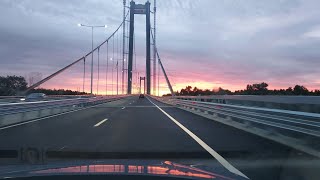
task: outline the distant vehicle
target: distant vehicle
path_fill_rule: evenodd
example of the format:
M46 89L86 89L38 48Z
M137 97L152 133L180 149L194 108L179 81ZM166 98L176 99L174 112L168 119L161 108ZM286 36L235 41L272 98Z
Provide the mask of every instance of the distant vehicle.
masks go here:
M28 101L26 102L34 101L38 101L43 100L47 97L46 94L42 93L33 93L29 94L26 98L19 99L22 101Z
M144 98L144 94L140 94L139 96L139 100L141 98Z

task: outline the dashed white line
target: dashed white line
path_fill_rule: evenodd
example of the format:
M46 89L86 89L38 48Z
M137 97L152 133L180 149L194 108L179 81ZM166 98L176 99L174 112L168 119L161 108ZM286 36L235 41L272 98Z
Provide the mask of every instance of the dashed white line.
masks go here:
M180 123L166 112L154 103L147 97L148 100L155 106L164 114L177 125L183 130L190 136L201 146L217 160L222 165L231 172L238 175L249 179L249 178L233 166L220 155L215 151L208 145L198 137L192 132Z
M94 125L94 127L98 127L99 126L103 123L109 119L104 119L98 123Z

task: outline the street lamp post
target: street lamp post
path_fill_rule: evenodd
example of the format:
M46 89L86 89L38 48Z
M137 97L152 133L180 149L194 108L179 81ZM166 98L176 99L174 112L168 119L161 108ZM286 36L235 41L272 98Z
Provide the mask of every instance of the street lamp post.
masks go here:
M94 28L107 28L107 25L99 26L93 26L81 24L78 24L79 27L84 26L82 27L87 27L91 28L92 32L92 49L91 54L92 54L91 69L91 86L90 93L93 94L93 32Z

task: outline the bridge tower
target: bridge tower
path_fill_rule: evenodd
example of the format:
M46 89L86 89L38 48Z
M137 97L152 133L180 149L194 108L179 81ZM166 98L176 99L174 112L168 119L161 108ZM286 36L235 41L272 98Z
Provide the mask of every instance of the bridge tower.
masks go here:
M150 94L151 90L151 48L150 44L151 38L151 32L150 11L150 2L148 1L144 4L137 4L133 1L131 1L130 4L130 15L129 36L129 47L128 68L128 83L127 94L131 94L132 92L132 74L133 54L133 43L134 29L134 18L135 14L145 14L146 16L146 84L147 94Z

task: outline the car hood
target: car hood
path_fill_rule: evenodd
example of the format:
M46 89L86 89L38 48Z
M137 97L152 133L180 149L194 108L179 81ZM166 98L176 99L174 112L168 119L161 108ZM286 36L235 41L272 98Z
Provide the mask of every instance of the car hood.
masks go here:
M61 161L46 163L48 164L30 165L12 165L0 166L0 178L13 178L20 177L41 176L64 175L73 175L77 174L84 175L136 175L161 176L165 176L194 179L212 179L223 180L246 179L227 171L223 171L205 166L198 163L195 165L189 164L177 163L172 161L162 160L93 160L77 162L73 160L72 162L68 161L61 162Z

